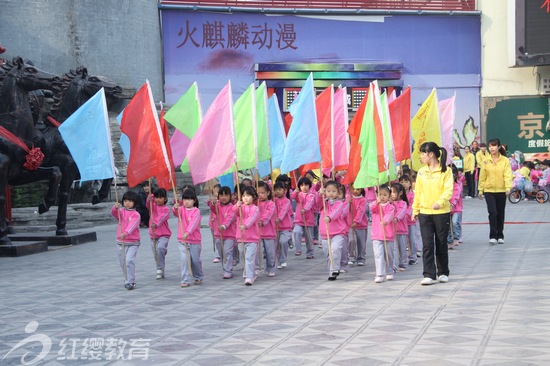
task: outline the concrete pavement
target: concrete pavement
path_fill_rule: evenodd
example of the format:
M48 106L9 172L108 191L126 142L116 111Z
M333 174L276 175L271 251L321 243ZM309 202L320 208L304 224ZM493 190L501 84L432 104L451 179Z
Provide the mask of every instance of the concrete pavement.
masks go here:
M115 224L95 227L99 241L18 258L0 258L0 366L26 364L41 365L424 365L548 365L550 361L550 205L532 202L508 203L504 245L489 245L487 217L484 201L464 200L463 231L464 243L450 253L450 282L421 287L422 262L396 275L395 281L373 284L374 270L370 240L366 266L352 268L333 282L328 281L322 252L318 247L313 261L290 255L288 266L273 278L261 274L252 287L246 287L239 275L230 280L222 280L221 266L213 263L212 240L208 229L202 229L204 284L183 289L179 285L179 255L174 234L169 245L166 280L155 280L155 265L146 230L142 229L142 243L137 260L137 288L131 292L125 289L115 250ZM171 227L175 233L177 221L171 220Z

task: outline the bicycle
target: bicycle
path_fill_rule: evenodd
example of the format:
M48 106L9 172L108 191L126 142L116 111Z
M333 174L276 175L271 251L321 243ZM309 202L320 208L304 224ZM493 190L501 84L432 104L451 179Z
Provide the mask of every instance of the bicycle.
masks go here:
M549 197L548 193L544 190L533 187L532 191L525 194L525 198L531 198L538 202L542 204L548 201ZM521 195L522 190L518 190L517 188L513 188L509 194L508 199L510 203L515 204L522 200L522 193Z

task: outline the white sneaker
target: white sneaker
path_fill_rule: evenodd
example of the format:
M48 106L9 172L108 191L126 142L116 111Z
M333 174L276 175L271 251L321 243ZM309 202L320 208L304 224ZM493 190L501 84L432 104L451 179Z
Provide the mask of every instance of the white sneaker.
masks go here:
M439 282L442 283L447 283L449 280L448 276L444 275L442 275L438 277Z
M213 263L220 263L221 262L220 258L214 258L213 261Z
M161 269L157 269L156 275L156 279L159 280L164 278L164 271Z
M492 244L497 244L497 240L493 238L491 239L490 239L489 243Z
M281 262L281 266L282 268L286 268L287 267L287 263L285 262L283 262L282 264Z
M384 277L382 276L376 276L374 280L375 283L380 283L384 282Z
M394 279L394 276L392 275L386 275L386 280L388 280L389 281Z
M504 244L504 240L501 238L502 239L498 239L498 244Z
M277 268L278 269L282 269L283 268L282 265L278 265Z
M436 281L436 280L431 279L433 278L426 277L422 279L421 284L422 285L431 285L437 282Z
M350 261L348 261L348 265L354 265L355 263L356 262Z
M275 273L273 272L269 272L268 275L268 277L275 277Z

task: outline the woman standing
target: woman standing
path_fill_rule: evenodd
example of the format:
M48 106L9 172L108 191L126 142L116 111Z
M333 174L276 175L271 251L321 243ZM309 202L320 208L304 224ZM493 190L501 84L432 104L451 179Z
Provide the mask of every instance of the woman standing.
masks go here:
M493 139L488 142L490 155L482 161L480 165L479 186L479 191L478 193L480 200L485 196L486 203L489 216L490 229L489 240L490 244L504 244L504 237L503 232L505 216L506 197L510 192L512 184L512 172L509 160L506 156L502 147L499 139Z
M421 163L426 164L417 172L416 187L412 218L414 221L418 217L420 224L421 235L423 244L423 276L422 285L433 285L437 280L442 283L448 282L449 271L448 262L448 250L447 241L450 225L450 200L452 196L454 182L451 170L446 167L447 152L445 148L440 148L435 142L426 142L420 146L420 157Z

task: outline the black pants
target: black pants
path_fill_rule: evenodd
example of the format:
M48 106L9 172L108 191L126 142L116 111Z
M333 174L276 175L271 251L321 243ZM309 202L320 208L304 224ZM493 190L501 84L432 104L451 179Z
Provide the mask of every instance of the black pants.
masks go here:
M421 214L418 215L423 246L423 276L436 280L438 276L444 275L449 276L448 257L448 246L447 242L450 226L450 213L433 215Z
M506 194L503 192L499 192L495 193L485 192L484 194L487 207L490 227L489 239L504 239L503 231L505 218Z
M465 175L466 182L468 190L468 195L471 197L475 197L475 185L473 172L466 172Z

